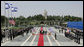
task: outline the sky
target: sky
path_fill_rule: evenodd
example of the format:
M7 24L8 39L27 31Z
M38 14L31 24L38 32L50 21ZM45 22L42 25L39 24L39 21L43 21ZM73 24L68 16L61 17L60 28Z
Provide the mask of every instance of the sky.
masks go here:
M16 12L12 12L12 17L14 17L25 16L23 17L33 16L37 14L42 14L43 15L45 9L47 11L47 15L57 15L55 16L60 15L60 16L65 15L69 15L79 17L83 17L83 1L5 1L6 3L11 3L12 5L13 6L18 8L18 11ZM5 10L5 9L4 5L4 1L2 1L1 2L1 15L5 15L7 17L10 17L11 15L11 11L9 8L9 10ZM5 11L6 11L6 15L5 13Z

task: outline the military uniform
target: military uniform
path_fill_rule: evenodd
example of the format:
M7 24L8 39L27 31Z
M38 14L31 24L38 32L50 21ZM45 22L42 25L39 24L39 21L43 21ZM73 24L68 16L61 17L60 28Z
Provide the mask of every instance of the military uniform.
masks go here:
M79 44L80 44L80 35L79 31L76 30L75 35L75 42Z
M80 34L78 30L77 33L77 43L80 44Z

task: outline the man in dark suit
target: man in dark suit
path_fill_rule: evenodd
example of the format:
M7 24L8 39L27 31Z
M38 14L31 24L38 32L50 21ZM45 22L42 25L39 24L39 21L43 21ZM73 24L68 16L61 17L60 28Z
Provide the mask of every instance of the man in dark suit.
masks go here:
M57 36L55 32L55 39L57 39Z
M12 28L11 30L10 28L9 33L10 40L12 40Z

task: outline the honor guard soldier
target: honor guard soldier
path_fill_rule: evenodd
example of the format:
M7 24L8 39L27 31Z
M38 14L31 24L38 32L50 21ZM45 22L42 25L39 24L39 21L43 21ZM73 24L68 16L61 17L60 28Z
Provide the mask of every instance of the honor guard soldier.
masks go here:
M77 29L77 43L80 44L80 33Z

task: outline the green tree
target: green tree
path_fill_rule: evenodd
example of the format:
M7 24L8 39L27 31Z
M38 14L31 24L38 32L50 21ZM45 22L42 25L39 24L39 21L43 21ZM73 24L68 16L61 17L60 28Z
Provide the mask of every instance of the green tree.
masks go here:
M2 26L6 23L7 25L8 21L7 17L6 17L2 15L1 18L1 26ZM6 20L6 21L5 22L5 20Z

